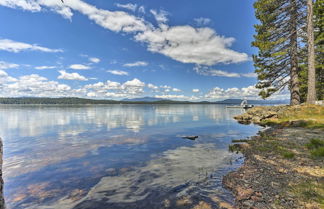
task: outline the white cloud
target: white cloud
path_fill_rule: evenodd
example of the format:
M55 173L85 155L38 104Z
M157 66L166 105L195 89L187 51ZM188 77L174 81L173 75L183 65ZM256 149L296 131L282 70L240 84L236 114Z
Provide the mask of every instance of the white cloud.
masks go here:
M195 18L194 21L198 24L196 25L201 26L209 24L211 21L211 19L207 18L199 17L201 18Z
M41 10L41 7L37 2L29 0L0 0L0 5L12 8L19 8L24 10L28 10L33 12L37 12Z
M58 79L69 80L73 80L85 81L89 80L85 77L77 73L67 73L67 72L63 70L59 70L61 71L57 71L61 74L58 77Z
M143 14L147 13L145 11L145 7L144 6L140 6L138 9L138 12Z
M10 63L2 61L0 61L0 68L1 70L8 69L17 68L20 66L18 64Z
M149 64L147 62L141 61L136 61L138 62L124 64L123 66L126 67L133 67L142 66L146 66Z
M11 97L27 96L46 97L53 97L70 96L74 93L70 86L63 84L61 84L55 81L48 81L48 79L37 74L33 74L29 75L25 75L4 84L0 88L4 88L0 92L0 96Z
M258 76L254 73L238 73L230 72L219 70L213 69L206 66L200 66L198 65L194 67L194 69L198 74L208 76L226 77L238 78L239 77L244 77L253 78Z
M183 91L177 88L172 88L172 91L175 92L180 92Z
M115 75L128 75L128 72L119 70L110 70L106 71L108 72Z
M0 39L0 50L1 50L18 53L18 52L25 51L39 51L53 53L59 52L63 52L63 50L59 49L52 49L36 45L37 44L31 44L20 42L15 41L7 39Z
M169 13L163 10L159 10L161 11L159 12L155 10L150 10L150 11L153 15L158 23L166 23L168 20L167 16L168 14Z
M91 69L91 67L86 65L80 64L73 64L69 66L70 69L79 70L86 70Z
M146 86L149 88L154 90L158 90L159 88L159 87L150 83Z
M238 63L248 60L248 55L244 53L240 53L230 49L229 48L235 40L234 38L227 38L217 35L213 29L209 28L199 28L197 29L190 26L179 26L169 27L165 25L161 28L152 30L148 30L139 33L135 36L135 40L147 43L148 45L148 50L152 52L157 52L183 63L191 63L203 65L214 65L220 63Z
M120 8L122 8L130 10L134 12L135 12L137 8L137 4L132 4L130 3L126 4L122 4L116 3L115 5Z
M86 85L85 88L86 89L92 93L90 95L98 97L108 97L121 98L132 97L140 95L145 92L144 91L145 83L135 78L135 79L127 81L126 82L122 84L118 82L108 81L104 83L105 82L99 82L94 84Z
M1 70L0 71L0 77L7 77L8 75L5 71Z
M80 0L68 0L70 1L65 1L65 5L74 10L78 11L83 14L87 16L88 18L104 28L117 32L123 31L124 32L131 32L142 31L147 30L147 26L142 19L136 17L125 12L121 11L111 11L107 10L99 9L91 5ZM47 0L43 0L44 5L49 6L53 6L46 3ZM59 2L56 4L60 6Z
M101 60L98 58L92 57L88 59L90 60L90 61L94 63L99 63Z
M131 32L142 31L146 30L147 26L142 19L136 17L125 12L119 11L111 11L107 10L99 9L92 5L80 0L70 0L62 2L58 0L40 0L36 1L30 0L0 0L0 5L9 7L14 8L19 8L30 11L34 12L43 11L42 7L48 8L53 11L61 15L65 18L71 20L73 14L73 10L77 11L87 16L91 20L97 24L107 29L118 32L120 31L127 32Z
M241 77L239 73L233 73L225 71L213 69L207 68L209 67L201 66L195 66L194 69L198 74L208 76L226 77Z
M201 91L198 89L193 89L192 91L193 93L197 93Z
M167 89L173 88L171 86L165 85L161 85L160 88Z
M249 87L239 88L231 88L225 89L218 87L216 87L209 91L205 96L205 98L211 99L215 99L217 100L233 98L241 99L245 98L252 99L260 99L260 96L259 98L258 94L260 90L256 88L254 87L256 86L247 86Z
M137 95L143 93L144 91L145 83L135 78L135 79L128 81L125 82L122 86L123 90L129 94Z
M2 70L0 70L0 91L5 91L3 90L2 89L4 84L17 81L17 79L10 76L4 71Z
M55 66L39 66L35 67L35 69L40 70L50 69L54 69L58 67Z
M245 73L240 75L244 76L242 77L256 78L257 76L257 74L255 73Z
M71 0L67 1L63 4L57 0L38 0L38 5L47 7L55 11L60 14L65 18L71 18L73 14L72 9L85 15L91 20L102 27L112 31L118 32L133 33L136 41L146 43L149 51L162 54L183 63L191 63L203 65L214 65L220 63L237 63L249 60L248 54L235 51L230 48L235 39L218 35L212 28L196 28L187 25L183 26L169 26L164 24L167 20L165 11L159 11L151 10L159 23L159 27L155 28L152 24L139 17L134 16L122 11L111 11L97 8L92 5L80 0ZM10 7L20 7L16 0L4 0L8 3L3 3L3 5L8 6L10 1Z

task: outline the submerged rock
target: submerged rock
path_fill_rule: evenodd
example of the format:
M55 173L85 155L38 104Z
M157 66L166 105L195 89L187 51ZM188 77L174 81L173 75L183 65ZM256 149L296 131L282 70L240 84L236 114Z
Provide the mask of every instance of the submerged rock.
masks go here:
M197 136L186 136L182 137L184 139L195 140L199 137Z

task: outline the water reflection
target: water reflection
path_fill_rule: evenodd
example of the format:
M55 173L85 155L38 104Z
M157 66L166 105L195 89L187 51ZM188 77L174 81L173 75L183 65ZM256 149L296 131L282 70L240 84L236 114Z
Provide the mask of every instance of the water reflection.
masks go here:
M228 109L212 105L108 105L106 106L72 107L48 107L44 106L24 107L19 106L13 107L2 106L0 109L0 116L1 122L0 133L4 137L8 134L10 134L10 130L18 131L20 137L33 137L48 133L49 128L51 130L68 125L73 125L73 131L76 126L80 125L80 132L89 131L85 129L85 125L91 125L98 128L105 127L109 130L124 127L133 132L139 132L143 126L153 126L158 124L175 123L185 119L189 119L188 116L192 117L191 120L198 121L200 114L215 121L231 121L233 115L240 113L242 109ZM58 110L61 114L56 114ZM70 133L68 129L66 131Z
M205 190L207 196L216 193L220 196L226 197L227 193L221 189L220 183L216 184L216 178L218 182L222 174L216 174L220 169L226 167L233 156L227 152L227 147L232 138L240 138L254 134L259 128L252 126L243 126L237 123L231 118L242 110L227 109L220 105L104 105L100 106L71 107L63 106L28 106L0 107L0 134L4 140L4 166L5 192L8 208L33 208L49 206L49 208L93 208L86 205L111 204L108 208L131 207L130 203L137 204L142 201L146 202L152 199L152 195L158 197L158 202L163 202L163 198L172 199L170 195L175 187L181 186L175 197L180 199L181 194L203 198L199 195ZM199 135L199 139L193 142L184 140L179 137L184 135ZM215 176L205 182L202 177L208 175Z

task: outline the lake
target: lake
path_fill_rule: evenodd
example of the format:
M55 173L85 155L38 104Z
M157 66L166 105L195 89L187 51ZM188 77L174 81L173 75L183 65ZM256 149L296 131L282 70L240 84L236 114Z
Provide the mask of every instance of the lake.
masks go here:
M218 207L218 200L232 203L233 199L231 193L222 187L222 176L239 167L243 160L241 155L229 152L228 147L232 139L239 139L254 135L259 131L259 127L252 125L242 125L233 120L233 116L242 113L241 109L227 108L223 105L202 105L198 104L188 105L173 104L165 105L103 105L81 106L0 106L0 135L4 143L4 155L3 174L5 183L4 190L7 208L90 208L149 208L190 208L202 202L209 204L214 208ZM200 137L193 141L181 137L195 134Z

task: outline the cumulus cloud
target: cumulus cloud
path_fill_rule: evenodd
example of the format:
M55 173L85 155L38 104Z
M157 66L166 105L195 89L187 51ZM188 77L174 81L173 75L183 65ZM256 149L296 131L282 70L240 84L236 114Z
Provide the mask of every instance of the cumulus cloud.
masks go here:
M168 20L167 16L168 14L169 13L163 10L159 10L161 11L159 12L155 10L150 10L150 12L151 12L158 23L166 23Z
M18 52L25 51L38 51L51 53L62 52L64 51L60 49L52 49L36 45L37 44L31 44L20 42L15 41L7 39L0 39L0 50L1 50L18 53Z
M2 61L0 61L0 70L8 69L17 68L20 66L18 64L10 63Z
M207 68L209 67L201 66L198 66L194 67L194 69L198 74L208 76L226 77L241 77L239 73L233 73L225 71L213 69Z
M17 8L30 11L35 12L41 11L41 7L37 2L30 0L0 0L0 5L12 8Z
M89 57L89 61L93 62L94 63L99 63L101 60L100 59L95 57L91 57L90 59Z
M220 100L221 99L237 98L240 99L244 98L255 99L260 99L260 96L259 98L258 94L260 90L256 88L254 87L256 86L247 86L249 87L239 88L231 88L225 89L218 87L216 87L210 90L205 96L205 98L212 99Z
M7 72L6 72L2 70L0 70L0 91L3 86L3 84L10 82L13 82L17 80L17 79L14 78L8 75Z
M192 89L193 94L194 93L197 93L201 91L198 89Z
M207 18L199 17L201 18L195 18L194 21L198 24L196 25L201 26L209 24L211 21L211 19Z
M144 91L145 83L141 81L138 79L134 78L133 80L130 80L123 83L115 82L111 81L103 82L99 82L94 84L90 84L85 86L85 90L86 88L90 94L88 94L88 96L92 95L92 97L110 97L119 98L132 97L140 95L145 92Z
M0 71L0 77L5 77L9 75L5 72L6 71L1 70Z
M40 70L50 69L54 69L57 67L55 66L39 66L35 67L35 69Z
M203 65L214 65L220 63L237 63L246 61L249 59L247 54L230 49L231 45L235 40L234 38L221 36L216 33L212 28L196 28L187 25L181 26L169 26L164 23L167 21L166 12L162 10L159 12L152 10L151 11L159 23L159 27L155 28L152 24L140 18L122 11L111 11L97 8L92 5L80 0L73 0L65 1L64 5L60 1L54 0L40 0L36 3L39 7L43 6L55 11L67 19L72 17L72 10L77 11L85 15L91 20L102 27L112 31L130 33L134 34L134 40L141 42L146 43L149 51L162 54L183 63L191 63ZM16 0L1 0L3 5L16 8L20 7ZM20 0L24 2L30 2L26 0ZM36 11L41 10L36 8Z
M147 85L148 88L156 91L160 88L159 87L150 83Z
M180 92L183 91L177 88L172 88L172 91L175 92Z
M179 26L169 27L165 25L165 27L154 29L156 30L148 30L140 33L135 36L135 40L147 43L149 51L163 54L173 59L183 63L191 63L203 65L214 65L220 63L237 63L249 60L248 59L248 54L237 52L229 48L235 40L234 38L227 38L217 35L213 29L209 28L196 28L189 26Z
M125 75L129 75L128 72L119 70L109 70L106 72L108 72L115 75L122 75L120 76Z
M77 73L69 73L63 70L61 70L59 71L60 75L59 74L58 79L69 80L73 80L85 81L89 80L85 77Z
M140 81L141 80L134 78L136 79L134 79L130 81L125 82L122 86L123 90L125 90L127 93L136 95L137 94L143 93L144 91L145 83Z
M79 70L86 70L91 69L91 67L86 65L80 64L73 64L69 66L70 69Z
M1 86L2 90L0 94L2 96L10 97L25 96L47 97L51 97L72 96L73 91L69 85L61 84L55 81L48 81L48 79L37 74L32 74L30 75L25 75L11 81L8 81Z
M198 74L208 76L226 77L236 77L234 78L242 77L246 77L251 78L256 77L258 76L254 73L239 73L229 72L221 70L213 69L206 66L198 66L198 65L194 67L194 69Z
M88 18L104 28L117 32L123 31L124 32L131 32L142 31L147 30L147 26L143 20L139 18L122 11L111 11L107 10L99 9L94 6L84 2L80 0L70 0L65 2L65 5L72 9L77 11L87 16ZM47 4L43 3L47 6L52 6ZM43 0L46 1L48 0Z
M141 61L136 61L138 62L131 63L127 63L122 66L127 67L135 67L142 66L146 66L149 64L147 62Z
M245 98L250 99L262 99L259 96L260 89L258 89L254 86L247 86L249 87L237 88L231 88L225 89L218 87L216 87L212 89L206 94L205 93L205 98L215 100L220 100L234 98L241 99ZM268 100L283 99L290 99L290 95L286 88L285 90L276 93L267 99L270 99Z
M130 10L134 12L135 12L137 8L137 4L127 3L129 4L122 4L116 3L115 5L120 8L122 8Z

